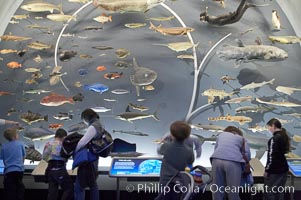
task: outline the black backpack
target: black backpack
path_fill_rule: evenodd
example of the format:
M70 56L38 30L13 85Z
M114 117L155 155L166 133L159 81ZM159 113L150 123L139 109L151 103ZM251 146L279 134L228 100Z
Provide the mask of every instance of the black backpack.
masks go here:
M76 132L71 134L67 136L66 136L62 143L62 147L60 153L61 157L63 157L67 159L69 159L72 155L75 150L76 146L79 141L83 136L84 135L79 134Z
M99 133L98 131L96 138L95 136L88 145L88 148L95 154L100 156L101 157L108 157L113 148L113 139L110 133L103 129L103 132Z

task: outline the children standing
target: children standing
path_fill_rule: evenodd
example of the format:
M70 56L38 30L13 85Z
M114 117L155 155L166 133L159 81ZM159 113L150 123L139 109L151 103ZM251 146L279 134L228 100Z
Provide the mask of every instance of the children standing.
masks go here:
M171 136L175 139L171 141L173 142L164 143L160 148L158 153L163 154L163 159L160 174L160 185L165 186L170 179L180 171L184 171L186 167L193 164L194 160L194 154L192 148L187 147L184 143L184 140L189 137L191 131L191 127L185 122L181 121L176 121L170 125L170 130Z
M63 129L57 129L54 140L47 143L44 148L43 155L43 159L48 162L48 166L45 173L49 185L48 190L48 200L52 200L57 199L58 195L58 189L59 185L62 188L63 192L61 200L74 200L74 195L73 182L66 169L66 159L60 156L61 149L62 147L62 143L63 139L67 136L67 132Z
M267 161L265 169L264 178L264 184L267 189L264 196L265 200L279 199L284 199L284 192L279 192L279 188L283 189L285 186L289 169L285 154L289 152L290 148L290 139L286 131L282 126L282 125L278 119L273 118L268 121L266 125L269 132L273 134L272 138L270 138L268 142Z
M3 161L5 166L4 171L4 182L3 180L4 187L4 191L5 195L4 199L11 200L24 200L24 194L25 188L23 182L22 183L24 169L25 147L23 143L18 140L19 136L17 130L18 129L8 129L4 131L4 137L10 142L3 144L0 157Z

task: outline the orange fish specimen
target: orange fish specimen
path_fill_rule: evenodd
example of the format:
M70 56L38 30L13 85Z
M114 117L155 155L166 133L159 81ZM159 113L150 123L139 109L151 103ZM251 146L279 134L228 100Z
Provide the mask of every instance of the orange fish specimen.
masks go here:
M57 129L63 126L65 124L56 123L52 123L54 124L49 124L48 128L49 126L49 129Z
M14 93L7 92L3 91L0 91L0 96L14 95Z
M74 101L72 97L68 98L63 95L60 95L58 94L53 93L41 99L40 103L41 105L50 106L58 106L62 105L66 103L74 104Z
M104 66L99 66L95 69L98 71L105 71L106 69L106 67Z
M104 78L112 80L115 79L120 78L123 74L123 72L120 73L116 72L110 72L112 73L108 73L104 74Z
M22 67L22 64L21 64L17 62L13 61L14 62L10 62L7 64L7 68L8 67L13 69Z

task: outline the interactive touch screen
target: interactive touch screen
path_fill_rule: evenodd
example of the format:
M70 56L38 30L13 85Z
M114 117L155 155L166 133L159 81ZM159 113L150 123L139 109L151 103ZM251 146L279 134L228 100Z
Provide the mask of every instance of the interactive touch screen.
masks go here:
M127 177L141 177L145 176L146 177L150 176L152 177L156 176L160 177L160 171L162 162L161 158L114 158L111 165L110 172L110 176Z
M292 174L297 177L301 177L301 160L288 160L288 162L289 168Z

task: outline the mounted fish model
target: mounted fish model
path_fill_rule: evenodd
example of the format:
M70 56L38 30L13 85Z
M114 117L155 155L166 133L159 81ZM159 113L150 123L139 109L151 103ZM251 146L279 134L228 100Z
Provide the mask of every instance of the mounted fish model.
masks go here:
M211 121L220 121L220 120L232 122L237 122L241 125L245 125L243 124L246 123L252 122L252 118L244 116L232 116L229 114L225 115L227 116L213 117L209 117L208 120Z
M150 9L164 2L166 0L93 0L93 6L101 8L107 11L114 12L118 12L122 13L129 12L146 12Z
M149 68L141 67L138 65L135 58L133 58L133 68L134 68L130 76L130 80L132 84L136 87L137 96L140 96L140 86L144 86L152 84L156 79L157 77L157 73Z
M243 89L248 90L262 87L263 86L269 84L273 84L275 80L274 78L269 81L264 81L259 83L255 83L253 82L249 84L245 85L240 88L241 90Z
M281 101L265 101L261 99L257 98L256 97L256 101L260 103L271 105L277 106L290 107L301 107L301 104L297 104L292 102L284 101L285 100Z
M162 27L161 23L160 25L156 26L151 22L150 21L150 25L149 29L155 30L155 31L160 33L164 35L185 35L190 32L194 31L194 28L188 27Z
M288 95L292 95L295 91L301 91L301 88L286 87L284 86L277 86L276 89L278 92L281 92Z
M239 91L233 90L233 92L229 93L225 92L225 90L223 90L211 89L213 88L205 90L203 93L200 94L203 96L208 96L208 104L212 104L214 100L215 97L219 97L220 100L222 100L226 97L230 97L234 95L235 94L239 93Z
M239 67L241 63L245 63L258 60L259 61L274 61L272 62L285 60L285 59L289 57L287 52L277 47L265 45L244 45L239 39L238 42L238 47L226 44L221 47L216 53L219 58L224 61L233 60L235 60L235 63L237 67Z
M54 93L53 93L49 95L44 97L40 100L40 104L46 106L58 106L62 105L66 103L74 104L74 102L73 97L66 97L66 96Z
M142 119L149 118L151 117L157 121L159 121L159 118L157 116L157 111L152 114L137 112L131 112L129 108L129 106L127 106L126 111L116 116L116 119L118 119L132 123L132 121Z
M37 127L33 128L32 127L28 127L24 130L23 135L23 137L33 141L38 140L45 140L54 137L55 133L45 128L41 127Z

